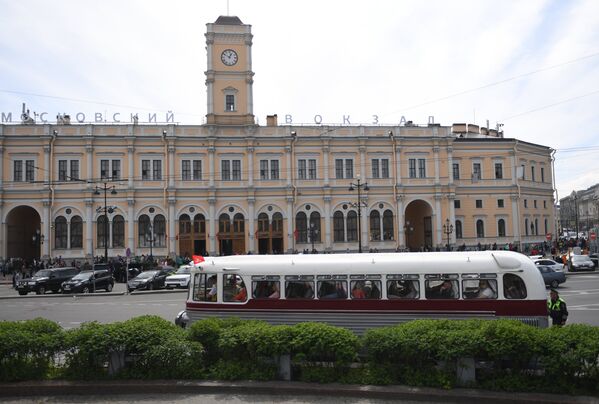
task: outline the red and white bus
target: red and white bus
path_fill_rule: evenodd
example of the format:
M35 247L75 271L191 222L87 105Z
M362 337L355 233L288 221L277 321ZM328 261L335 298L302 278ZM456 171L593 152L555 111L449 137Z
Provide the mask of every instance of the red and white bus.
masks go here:
M546 300L547 294L541 274L529 258L519 253L504 251L483 251L478 252L389 253L293 255L260 255L208 257L194 268L185 310L179 313L175 323L185 326L191 322L210 317L238 317L244 319L260 319L272 324L292 324L309 321L323 322L350 329L359 334L370 328L391 325L415 319L432 318L455 319L480 318L488 319L503 318L516 319L535 326L544 327L548 325Z

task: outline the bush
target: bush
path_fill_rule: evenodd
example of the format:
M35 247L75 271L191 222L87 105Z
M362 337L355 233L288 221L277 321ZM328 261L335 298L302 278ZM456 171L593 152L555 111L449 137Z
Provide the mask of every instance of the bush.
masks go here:
M53 365L56 354L62 346L64 334L60 326L52 321L39 318L21 322L14 322L4 321L0 322L0 381L33 380L47 378Z

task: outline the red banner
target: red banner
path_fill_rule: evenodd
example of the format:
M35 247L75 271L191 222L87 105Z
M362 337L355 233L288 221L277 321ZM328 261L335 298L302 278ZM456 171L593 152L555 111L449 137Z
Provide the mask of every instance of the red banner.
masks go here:
M200 264L200 263L205 261L203 257L202 256L194 255L192 256L193 262L196 265Z

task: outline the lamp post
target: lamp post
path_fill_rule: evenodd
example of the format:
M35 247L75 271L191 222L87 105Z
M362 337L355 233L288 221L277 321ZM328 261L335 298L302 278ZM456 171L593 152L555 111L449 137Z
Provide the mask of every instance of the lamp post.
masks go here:
M95 188L94 195L100 195L100 191L104 191L104 204L103 208L104 212L104 258L104 262L108 264L108 226L108 213L113 213L114 209L107 206L107 191L111 189L111 195L116 195L117 193L114 185L109 185L104 182L102 187L96 186Z
M361 183L360 176L357 174L356 183L350 183L349 191L354 191L354 186L357 190L358 199L357 203L349 203L353 207L357 207L358 211L358 252L362 254L361 231L361 208L362 204L361 197L361 188L365 191L369 191L368 182Z
M406 247L409 252L410 250L409 239L409 235L414 231L414 227L411 225L409 221L406 221L406 223L403 228L406 235Z
M454 228L453 229L453 224L451 224L449 219L447 218L444 225L443 226L443 231L444 233L447 237L447 251L450 251L450 236L453 232Z
M576 243L578 247L579 233L579 224L578 215L577 192L575 191L573 191L571 195L574 200L575 208L575 216L576 236Z
M38 254L39 256L40 250L40 246L43 244L44 240L44 235L42 234L41 233L40 229L36 229L32 237L32 243L36 249L36 254Z
M153 251L154 235L152 223L150 221L149 226L149 230L150 240L149 238L150 244L150 261L153 266Z

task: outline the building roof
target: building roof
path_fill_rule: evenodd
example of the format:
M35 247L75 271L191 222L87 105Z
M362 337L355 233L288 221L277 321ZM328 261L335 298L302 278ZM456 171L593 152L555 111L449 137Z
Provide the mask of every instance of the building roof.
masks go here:
M243 25L242 21L236 16L219 16L215 23L215 24L222 25Z

